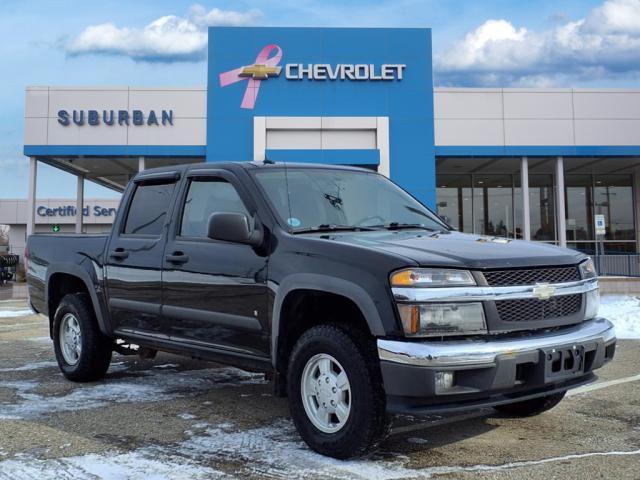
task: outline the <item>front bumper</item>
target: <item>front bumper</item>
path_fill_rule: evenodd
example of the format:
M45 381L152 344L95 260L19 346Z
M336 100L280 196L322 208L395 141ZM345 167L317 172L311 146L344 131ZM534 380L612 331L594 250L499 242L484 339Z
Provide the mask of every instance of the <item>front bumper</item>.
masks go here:
M511 402L546 395L583 384L596 378L592 372L614 357L616 339L613 325L607 319L599 318L568 328L512 338L500 338L484 340L432 341L401 341L378 339L377 344L384 384L388 399L388 409L393 412L429 413ZM453 381L443 387L442 374L453 374Z

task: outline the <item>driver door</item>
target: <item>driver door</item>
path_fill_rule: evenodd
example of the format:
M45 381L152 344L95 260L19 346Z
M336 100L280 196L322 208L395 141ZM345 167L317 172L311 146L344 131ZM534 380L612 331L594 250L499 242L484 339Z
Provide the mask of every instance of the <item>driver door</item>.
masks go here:
M243 213L250 218L255 215L249 196L244 194L234 175L229 172L220 170L202 170L190 174L184 184L174 226L170 230L163 263L163 306L162 311L167 332L173 339L219 350L265 357L269 355L267 301L267 267L268 255L259 253L253 246L209 239L207 235L209 217L216 212Z

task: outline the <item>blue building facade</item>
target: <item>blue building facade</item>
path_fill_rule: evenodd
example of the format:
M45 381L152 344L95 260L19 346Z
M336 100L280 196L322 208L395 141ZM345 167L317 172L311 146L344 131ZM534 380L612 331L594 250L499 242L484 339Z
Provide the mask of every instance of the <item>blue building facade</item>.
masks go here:
M212 27L209 31L209 46L207 98L207 161L238 160L254 160L254 117L310 117L321 118L352 117L387 118L391 178L430 206L435 206L435 176L431 29L261 28L228 28ZM269 149L267 144L266 156L272 160L345 164L377 167L381 162L379 149L294 148ZM272 73L264 73L265 78L253 79L250 72L242 77L242 67L254 65L270 68Z

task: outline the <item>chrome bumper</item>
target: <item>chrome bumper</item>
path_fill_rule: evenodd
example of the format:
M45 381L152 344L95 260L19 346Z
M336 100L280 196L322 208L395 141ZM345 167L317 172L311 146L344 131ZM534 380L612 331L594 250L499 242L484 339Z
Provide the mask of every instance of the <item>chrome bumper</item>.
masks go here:
M400 364L429 367L490 366L495 365L496 357L503 355L515 355L542 349L552 348L556 346L577 345L592 341L602 341L606 346L616 340L614 326L610 321L600 318L584 322L569 329L564 329L560 331L539 333L524 337L508 339L468 340L436 342L430 341L401 341L378 339L377 346L380 360Z

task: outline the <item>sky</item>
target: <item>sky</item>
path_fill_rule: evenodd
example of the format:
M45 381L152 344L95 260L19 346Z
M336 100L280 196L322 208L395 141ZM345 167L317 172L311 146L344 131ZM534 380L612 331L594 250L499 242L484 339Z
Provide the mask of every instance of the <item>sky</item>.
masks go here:
M214 25L250 26L422 27L432 27L434 58L434 81L436 86L521 87L585 87L640 88L640 0L512 0L380 0L278 0L194 1L172 0L100 1L0 0L0 198L24 198L27 194L28 159L22 155L25 86L37 85L166 86L206 86L206 59L207 27ZM37 196L65 198L75 197L75 177L40 164ZM115 192L87 182L86 197L115 197Z

